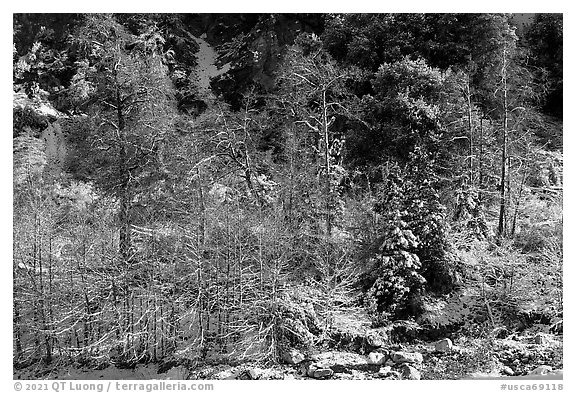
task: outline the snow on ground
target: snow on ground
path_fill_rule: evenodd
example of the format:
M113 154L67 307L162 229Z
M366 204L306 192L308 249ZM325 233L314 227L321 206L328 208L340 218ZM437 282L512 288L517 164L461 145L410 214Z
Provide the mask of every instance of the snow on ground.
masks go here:
M202 92L210 94L210 79L228 72L230 68L230 64L228 63L221 68L216 65L218 55L214 49L209 43L205 41L206 35L204 34L199 38L192 36L192 37L198 44L200 48L198 54L197 52L198 63L196 70L197 85Z

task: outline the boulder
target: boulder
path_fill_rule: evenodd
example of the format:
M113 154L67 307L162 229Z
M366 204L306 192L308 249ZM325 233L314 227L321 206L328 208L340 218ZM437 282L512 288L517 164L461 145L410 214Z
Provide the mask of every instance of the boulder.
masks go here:
M421 374L417 369L412 366L407 364L403 364L400 369L402 379L409 380L420 380L421 378Z
M304 362L300 364L301 370L301 375L311 377L315 376L314 375L314 370L315 372L318 368L314 363L310 362Z
M246 370L240 374L237 378L237 379L244 380L255 380L259 379L262 375L263 374L263 370L259 368L252 368Z
M392 354L392 360L396 363L422 363L423 361L423 357L421 353L414 352L410 352L398 351Z
M550 366L546 365L543 365L539 366L530 372L529 375L545 375L549 374L553 372L553 368Z
M262 370L262 375L261 373L258 377L259 380L281 380L286 379L286 375L293 375L293 374L295 370L291 369L289 370L285 370L273 368L267 368Z
M254 368L247 370L247 373L250 377L250 379L255 380L260 378L263 373L263 370L258 368Z
M392 369L390 366L385 366L381 368L380 369L377 374L380 378L381 377L389 379L401 379L401 373Z
M212 375L211 379L220 380L227 380L236 379L238 375L238 372L231 368L224 370L218 372L213 375Z
M368 365L368 361L366 357L355 353L346 352L333 351L310 356L316 368L328 368L337 373L347 372L351 369L355 369L362 368Z
M435 343L435 350L441 352L447 352L451 351L453 347L453 343L452 342L449 338L445 338Z
M341 380L354 380L353 375L345 373L335 373L332 378L332 379Z
M454 353L463 353L463 350L460 346L454 345L453 344L451 352L452 351Z
M387 357L386 354L385 354L378 352L371 352L368 356L368 364L377 365L383 365L386 361Z
M548 344L550 341L549 337L545 334L543 333L539 333L534 336L533 341L535 344L539 344L543 345L544 344Z
M501 370L503 374L510 376L512 376L514 375L514 371L509 367L508 366L504 366Z
M378 372L379 375L385 377L389 375L392 371L392 368L389 366L384 366L383 368L382 366Z
M317 369L313 371L312 377L316 379L327 379L331 377L334 373L334 371L328 368L320 368L322 369Z
M300 363L305 360L305 356L299 351L295 349L291 349L282 353L281 358L282 361L287 364L295 365Z

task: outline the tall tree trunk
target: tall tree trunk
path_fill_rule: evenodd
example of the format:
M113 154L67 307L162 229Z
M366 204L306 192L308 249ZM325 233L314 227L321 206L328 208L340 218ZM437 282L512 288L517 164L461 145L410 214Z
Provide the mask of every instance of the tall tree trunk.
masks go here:
M326 89L324 89L322 93L323 107L322 119L324 151L325 179L326 216L326 225L328 238L331 238L332 232L332 194L330 178L331 171L330 160L330 149L329 130L330 124L328 118L328 110L326 98Z
M467 77L466 90L466 94L468 121L469 140L468 153L468 166L469 186L473 186L473 149L474 145L473 136L473 118L471 97L470 84L470 76L468 73Z
M120 210L119 214L120 228L120 232L119 251L122 258L125 263L131 262L131 234L130 211L131 200L130 199L130 189L128 184L123 184L120 196Z
M204 196L200 180L198 189L199 193L201 211L200 222L197 227L197 256L196 260L197 264L196 275L198 292L196 302L196 308L198 323L198 347L202 355L204 343L204 325L203 321L204 305L204 282L203 271L204 267L203 261L205 249L205 231L206 215L204 201Z
M244 178L247 186L249 190L255 197L260 207L264 206L265 202L262 196L258 190L254 185L251 160L249 155L248 148L244 145L243 153L245 158L244 163Z
M35 208L34 217L34 235L32 251L32 264L33 274L31 274L32 284L33 293L37 294L39 293L36 281L38 254L39 223L38 213ZM33 301L32 307L33 311L34 341L35 346L34 347L35 351L40 351L40 340L39 333L40 327L39 308L39 304L37 301Z
M505 50L503 53L502 75L503 93L503 108L504 112L503 117L502 140L501 170L500 187L500 207L498 229L498 236L501 238L505 236L506 226L506 192L507 164L508 152L507 154L508 124L507 77L507 53Z
M333 252L331 243L332 239L333 221L333 212L332 212L334 201L333 191L331 185L331 166L329 129L332 123L332 120L328 120L328 104L326 98L326 92L327 88L324 88L322 95L322 102L323 106L322 119L324 146L324 164L326 169L325 178L326 217L327 239L325 254L326 264L328 268L328 276L330 288L336 285L333 279L335 279L334 272Z
M478 202L481 204L483 201L483 192L484 170L484 155L483 146L484 142L483 129L483 119L481 115L480 118L479 141L479 151L478 170L479 174L478 187Z
M132 257L131 220L131 207L132 199L130 185L131 176L128 163L126 130L123 103L117 79L116 96L117 121L120 150L119 155L121 171L119 223L120 227L119 252L124 262L129 263Z
M45 348L44 347L45 352L44 361L47 363L51 363L52 359L51 338L50 327L47 319L45 286L44 282L44 278L43 251L42 243L43 241L43 234L41 222L41 215L38 215L38 246L37 250L38 254L38 266L39 288L39 296L37 300L38 302L39 314L41 325L43 339Z
M13 323L15 346L15 362L19 362L21 359L23 354L22 343L21 325L20 305L18 300L16 296L13 296Z
M505 207L506 213L505 224L505 228L506 236L509 236L510 221L511 201L512 194L511 187L511 158L509 155L507 159L506 178L506 200Z

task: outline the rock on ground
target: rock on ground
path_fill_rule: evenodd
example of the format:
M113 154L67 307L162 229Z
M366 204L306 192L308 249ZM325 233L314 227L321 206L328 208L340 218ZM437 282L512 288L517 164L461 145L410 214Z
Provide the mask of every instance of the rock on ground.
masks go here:
M514 375L514 371L509 367L508 366L504 366L501 371L502 371L502 373L509 376L513 376Z
M385 354L378 352L371 352L368 356L368 364L379 365L380 365L384 364L387 358L386 354Z
M318 369L314 371L312 377L316 379L325 379L329 378L334 374L333 370L332 370L328 368L324 368L322 369Z
M445 338L435 343L435 350L438 351L443 352L447 352L451 351L453 347L453 343L452 342L449 338Z
M281 356L281 360L285 363L295 365L300 363L305 360L305 356L299 351L295 349L291 349L289 350L284 352Z
M396 379L400 379L401 377L401 373L392 369L390 366L385 366L381 368L380 369L377 374L381 377L388 378L392 377Z
M396 363L422 363L423 361L423 357L421 353L414 352L410 352L398 351L392 354L392 360Z
M391 373L392 369L390 366L384 366L383 368L382 366L378 372L378 374L382 376L386 376Z
M536 344L547 344L551 341L549 336L543 333L539 333L533 338L533 342Z
M311 356L311 358L317 368L329 368L336 372L342 372L351 368L360 367L367 365L368 361L366 357L355 353L332 351L334 352L327 352Z
M228 367L230 368L218 372L214 374L213 374L211 378L217 380L225 380L236 379L236 378L239 373L238 371L231 367Z
M400 370L401 372L402 379L411 380L419 380L421 379L421 375L419 371L411 365L405 364L403 365L402 365Z
M529 375L546 375L553 372L553 368L550 366L544 365L540 365L542 366L539 366L530 372Z
M315 376L314 375L314 373L318 368L314 363L310 362L305 362L301 364L301 375L311 377Z

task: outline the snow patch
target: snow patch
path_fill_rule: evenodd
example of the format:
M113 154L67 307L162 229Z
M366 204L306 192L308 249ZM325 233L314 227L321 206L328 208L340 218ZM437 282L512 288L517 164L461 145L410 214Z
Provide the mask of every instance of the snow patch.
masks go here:
M227 63L220 68L216 64L218 55L212 46L205 40L207 34L203 33L200 38L192 36L199 46L199 50L197 54L198 64L196 68L196 79L198 88L202 91L209 94L211 93L210 88L210 80L229 71L230 69L230 63Z

